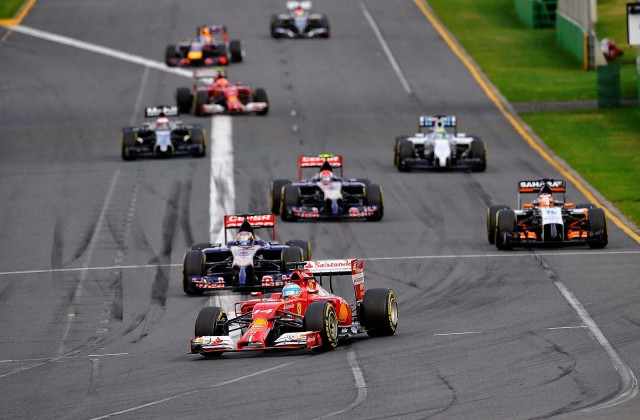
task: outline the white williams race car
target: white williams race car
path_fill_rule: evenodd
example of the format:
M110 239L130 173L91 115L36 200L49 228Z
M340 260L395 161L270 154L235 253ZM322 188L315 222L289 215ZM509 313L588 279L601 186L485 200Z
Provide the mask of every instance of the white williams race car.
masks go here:
M311 1L287 1L287 13L273 15L271 18L270 30L272 38L330 38L330 31L329 22L326 15L318 13L314 13L310 11L312 5Z
M419 127L420 131L412 136L397 136L394 151L394 165L401 171L408 171L412 169L437 169L441 170L452 169L460 169L480 172L486 170L486 150L483 141L477 137L457 132L457 121L455 116L421 116L419 120Z

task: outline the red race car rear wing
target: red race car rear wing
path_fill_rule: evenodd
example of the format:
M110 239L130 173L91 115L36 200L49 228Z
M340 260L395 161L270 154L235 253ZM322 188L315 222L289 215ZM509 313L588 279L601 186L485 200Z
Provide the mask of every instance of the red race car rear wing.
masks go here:
M302 179L302 168L321 168L326 161L335 169L340 168L341 176L342 176L343 159L342 155L337 155L321 154L316 156L310 156L300 155L298 158L297 165L298 169L297 173L298 179Z
M272 233L272 239L276 240L276 216L273 214L259 214L249 215L246 214L242 215L224 215L225 243L228 241L227 236L227 231L230 229L239 229L245 220L255 229L271 229Z
M341 260L325 260L307 261L303 269L317 277L328 276L351 275L354 291L355 299L359 302L363 300L365 291L364 261L359 259L345 259Z

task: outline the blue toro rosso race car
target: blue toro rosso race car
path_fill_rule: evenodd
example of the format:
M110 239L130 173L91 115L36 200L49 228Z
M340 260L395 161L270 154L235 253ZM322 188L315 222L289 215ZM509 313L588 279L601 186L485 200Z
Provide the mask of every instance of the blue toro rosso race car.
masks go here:
M262 291L282 287L297 263L311 259L311 246L308 241L292 240L283 244L276 241L276 233L275 228L276 216L272 214L261 214L259 215L228 215L224 216L225 244L202 243L192 246L185 254L183 266L183 290L188 295L202 295L205 291L226 290L253 290ZM256 235L255 231L261 229L271 230L271 240L263 240ZM228 237L228 230L236 231L232 238Z
M272 213L281 215L283 221L310 220L321 220L358 219L370 221L381 221L384 211L382 190L379 185L371 183L368 179L356 178L346 178L342 177L343 157L339 155L325 154L314 156L299 156L298 161L298 180L293 182L285 179L277 179L273 181L271 190L272 204ZM308 169L314 169L315 175L306 178L303 171ZM315 172L319 167L320 172Z

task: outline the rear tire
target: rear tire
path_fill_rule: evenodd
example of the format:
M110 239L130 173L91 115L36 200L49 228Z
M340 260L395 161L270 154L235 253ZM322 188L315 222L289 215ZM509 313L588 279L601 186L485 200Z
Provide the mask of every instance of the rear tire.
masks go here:
M237 40L233 40L229 43L229 47L230 61L233 63L238 63L243 61L244 53L242 47L241 41Z
M199 147L192 149L191 153L193 157L202 157L206 156L206 142L205 137L204 130L200 128L194 128L191 133L191 141L193 145Z
M398 146L398 164L397 166L399 171L404 172L409 172L410 168L405 161L414 157L414 148L413 144L406 138L399 141Z
M135 146L136 142L136 134L131 130L123 130L123 133L121 151L122 159L126 161L135 160L136 156L135 157L135 152L130 149Z
M488 241L491 245L495 244L497 214L501 210L509 208L505 205L492 205L487 210L486 224L487 228Z
M269 110L269 102L267 94L265 89L263 88L256 88L253 95L253 102L264 102L268 105L267 106L263 111L257 112L257 115L259 115L263 116L268 114Z
M395 293L392 289L380 288L366 290L361 309L361 323L366 330L368 335L373 337L378 336L389 336L394 335L397 329L398 317L397 299Z
M226 326L227 317L226 313L219 307L205 307L200 310L196 320L194 331L195 337L210 336L225 336L229 334L227 324Z
M201 116L205 115L204 110L203 112L202 106L208 104L209 102L209 96L208 92L204 91L199 91L196 93L196 97L194 107L194 111L195 115L200 116Z
M369 221L381 221L384 215L384 210L383 195L382 190L380 186L376 184L370 184L366 190L367 194L366 201L368 205L373 206L373 205L378 206L378 211L372 216L368 216L367 219Z
M299 248L302 252L302 261L308 261L312 259L312 249L310 241L296 240L291 240L286 242L286 245Z
M183 265L183 289L184 293L190 296L198 296L203 294L203 290L194 288L190 280L191 276L204 276L204 254L199 250L189 250L185 255Z
M486 149L483 141L478 138L474 138L470 145L471 157L475 159L480 159L480 162L472 164L471 171L476 172L484 172L486 169Z
M319 332L322 340L321 351L327 351L332 350L336 348L338 344L338 321L335 309L331 303L324 301L317 301L311 303L307 308L304 318L304 327L306 331L315 331Z
M289 266L290 264L302 262L304 261L303 255L304 251L297 246L291 246L291 247L283 249L281 257L282 259L282 272L288 272L292 269Z
M175 45L168 45L165 50L165 64L170 67L175 67L176 64L172 63L172 59L174 59L178 56L177 52L176 47Z
M601 249L607 246L608 242L608 235L605 215L603 210L599 208L593 208L589 210L588 218L590 227L589 230L589 237L587 241L589 247L593 249Z
M508 250L512 249L510 237L515 231L516 218L514 210L508 209L504 209L497 212L495 244L498 249L503 250Z
M276 32L276 30L279 26L280 21L277 16L278 15L272 15L271 19L270 28L271 37L275 39L277 39L282 38L280 34Z
M271 210L272 214L280 214L282 201L283 192L283 188L287 185L291 183L291 181L284 179L277 179L272 182L271 193Z
M320 21L320 27L325 28L327 32L320 37L327 39L330 38L330 27L328 18L326 15L322 15L322 17Z
M185 88L178 88L176 91L176 102L178 109L179 113L186 114L192 112L193 102L193 95L190 90L191 89Z
M288 210L292 207L298 206L299 200L299 195L298 188L292 185L286 185L284 188L284 193L282 199L281 213L281 217L283 221L295 221L296 217Z

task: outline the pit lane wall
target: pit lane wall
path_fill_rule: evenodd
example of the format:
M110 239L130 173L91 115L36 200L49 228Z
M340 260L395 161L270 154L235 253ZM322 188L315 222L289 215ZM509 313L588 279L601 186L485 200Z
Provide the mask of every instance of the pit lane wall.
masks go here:
M559 0L556 12L556 39L559 46L573 57L586 69L592 67L592 55L589 50L592 48L590 40L596 18L597 0Z

